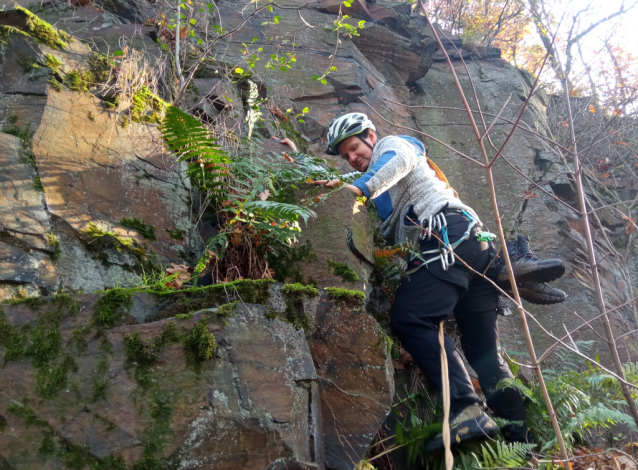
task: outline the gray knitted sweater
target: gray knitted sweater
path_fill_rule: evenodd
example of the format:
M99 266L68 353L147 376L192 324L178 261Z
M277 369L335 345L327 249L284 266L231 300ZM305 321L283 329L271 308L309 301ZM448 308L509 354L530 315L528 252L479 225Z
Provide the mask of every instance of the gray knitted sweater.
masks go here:
M425 220L441 211L447 204L449 209L464 210L481 222L473 210L458 199L451 188L446 188L446 184L437 178L433 169L428 165L423 144L416 139L405 136L389 136L379 140L374 147L367 173L353 184L363 189L364 194L371 199L375 199L387 191L391 200L391 212L381 225L381 232L385 239L399 243L405 241L417 241L420 234L420 228L403 219L411 207L421 225Z

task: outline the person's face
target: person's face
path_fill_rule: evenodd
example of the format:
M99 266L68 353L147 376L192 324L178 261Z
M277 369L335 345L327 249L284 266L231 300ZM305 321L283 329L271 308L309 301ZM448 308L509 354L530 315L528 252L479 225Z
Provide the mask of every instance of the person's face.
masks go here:
M367 171L372 155L372 149L366 145L356 136L351 136L342 142L337 149L341 157L347 161L351 167L358 171L363 172ZM376 134L371 130L368 136L365 140L372 146L376 145L377 139Z

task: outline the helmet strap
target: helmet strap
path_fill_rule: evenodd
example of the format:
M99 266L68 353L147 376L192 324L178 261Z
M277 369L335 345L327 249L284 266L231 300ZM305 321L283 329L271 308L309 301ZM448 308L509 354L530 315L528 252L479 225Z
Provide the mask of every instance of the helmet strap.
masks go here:
M360 140L372 150L374 150L373 149L372 145L361 136L361 134L356 134L356 137Z

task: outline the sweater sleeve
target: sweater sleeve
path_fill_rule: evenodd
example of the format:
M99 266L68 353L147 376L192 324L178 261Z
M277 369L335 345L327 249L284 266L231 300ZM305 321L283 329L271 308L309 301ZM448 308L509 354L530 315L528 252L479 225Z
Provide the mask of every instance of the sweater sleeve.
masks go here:
M373 199L389 189L414 169L417 164L418 157L415 151L407 150L398 152L392 151L385 152L369 170L365 175L352 184L362 189L366 197ZM360 185L361 184L366 187L365 191Z

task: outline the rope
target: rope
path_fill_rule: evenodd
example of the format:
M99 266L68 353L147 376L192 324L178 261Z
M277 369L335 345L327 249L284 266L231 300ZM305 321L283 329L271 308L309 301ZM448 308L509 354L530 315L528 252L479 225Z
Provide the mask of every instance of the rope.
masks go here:
M444 322L441 320L439 332L439 342L441 350L441 362L442 384L443 406L444 410L443 429L443 439L445 451L446 470L453 470L454 459L450 449L450 425L449 421L450 407L450 388L448 370L448 365L446 351L444 345Z

